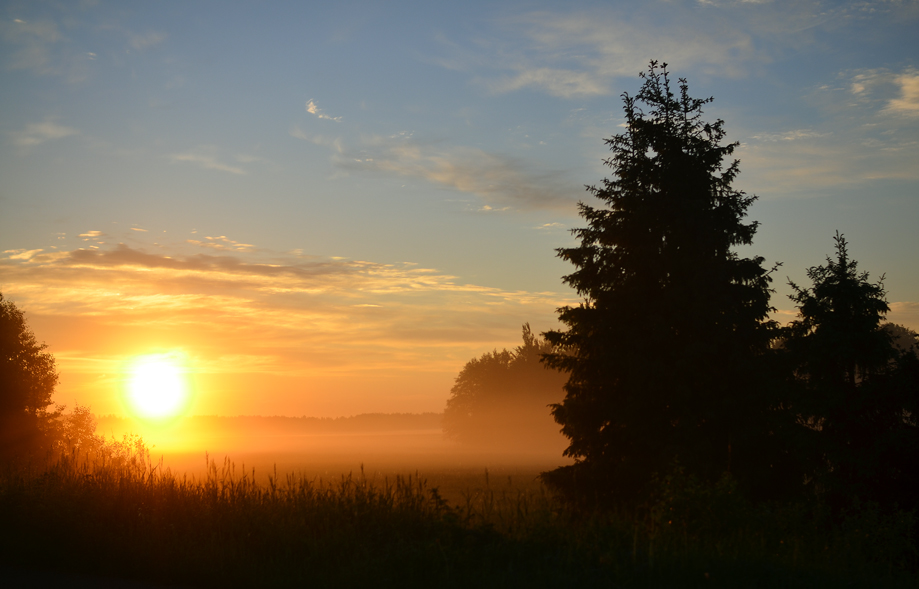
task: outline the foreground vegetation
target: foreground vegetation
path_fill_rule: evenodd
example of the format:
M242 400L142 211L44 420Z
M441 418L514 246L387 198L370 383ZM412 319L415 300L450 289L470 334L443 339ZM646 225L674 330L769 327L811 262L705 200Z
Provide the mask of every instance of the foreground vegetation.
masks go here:
M492 484L452 505L417 475L371 482L359 474L328 482L274 474L267 485L256 485L252 472L238 472L229 460L219 466L212 462L206 479L179 477L151 461L141 442L126 440L104 456L91 458L74 452L43 468L8 468L0 478L0 520L3 524L0 564L20 568L74 572L197 587L382 585L531 587L552 586L690 587L694 586L751 587L915 587L918 582L915 513L865 507L833 515L818 504L752 505L739 496L732 480L725 478L714 486L702 486L678 470L658 482L659 493L643 508L626 512L578 513L557 503L544 492L522 492ZM482 482L470 480L470 489Z

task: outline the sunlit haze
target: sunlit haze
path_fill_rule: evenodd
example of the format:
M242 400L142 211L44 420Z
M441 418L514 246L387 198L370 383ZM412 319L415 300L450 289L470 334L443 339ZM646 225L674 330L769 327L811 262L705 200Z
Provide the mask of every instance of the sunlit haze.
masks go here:
M807 284L806 268L824 263L837 230L847 237L851 257L875 280L883 275L893 321L919 330L919 35L917 2L740 2L663 0L646 2L390 3L6 2L0 15L0 292L25 312L29 326L55 357L61 376L54 401L89 406L95 414L160 421L186 416L346 416L367 413L442 412L456 375L467 361L491 350L519 345L522 324L529 322L536 333L558 328L556 309L580 300L561 278L575 268L556 258L555 249L576 243L570 229L584 227L576 202L592 198L584 189L610 175L605 139L623 130L622 92L635 93L650 59L668 62L674 77L687 77L693 97L714 97L704 116L724 119L728 141L737 141L741 172L733 186L759 197L747 220L761 223L746 256L761 255L774 271L776 319L794 318L787 280Z

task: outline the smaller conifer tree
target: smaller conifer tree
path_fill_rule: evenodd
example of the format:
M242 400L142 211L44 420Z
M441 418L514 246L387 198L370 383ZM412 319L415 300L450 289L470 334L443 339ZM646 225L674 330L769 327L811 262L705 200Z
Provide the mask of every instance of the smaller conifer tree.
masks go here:
M788 325L785 347L795 370L792 409L805 429L800 455L809 462L810 480L836 504L844 504L855 499L915 505L915 485L918 481L913 464L919 455L919 430L913 413L919 393L915 372L916 356L912 349L900 350L893 344L892 330L881 324L889 310L882 278L876 283L869 282L869 273L858 271L857 262L850 258L846 239L837 232L835 239L836 259L828 257L825 265L808 268L807 274L812 283L811 288L802 288L791 281L792 299L799 307L799 319Z

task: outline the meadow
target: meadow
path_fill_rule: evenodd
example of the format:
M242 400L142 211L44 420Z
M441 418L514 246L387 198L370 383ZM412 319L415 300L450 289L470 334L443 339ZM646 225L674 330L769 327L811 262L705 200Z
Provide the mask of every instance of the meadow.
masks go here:
M327 455L325 463L291 451L269 467L269 455L251 454L245 466L229 457L198 456L198 469L178 469L165 458L155 460L140 439L124 437L107 456L91 456L75 451L4 472L0 478L0 521L4 522L0 562L19 571L49 571L190 587L328 587L377 586L422 587L555 587L559 586L662 587L917 587L916 514L865 506L844 514L831 514L818 503L754 505L745 501L728 478L714 487L702 487L678 472L660 481L660 492L643 508L625 512L580 512L562 505L547 493L535 475L552 465L509 455L462 453L447 462L443 453L389 454L389 463L352 465L353 449ZM419 459L424 468L410 469L410 462Z

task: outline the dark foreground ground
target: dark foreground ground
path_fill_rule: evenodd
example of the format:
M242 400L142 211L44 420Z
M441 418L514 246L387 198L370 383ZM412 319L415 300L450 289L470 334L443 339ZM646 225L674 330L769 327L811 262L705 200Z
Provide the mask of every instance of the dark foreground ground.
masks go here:
M628 512L576 513L555 501L538 482L537 473L563 463L558 458L537 453L461 452L445 447L442 438L429 433L376 433L372 436L312 438L294 451L270 453L256 444L221 455L196 451L123 456L102 466L65 458L43 469L0 472L0 584L4 587L369 587L789 587L919 587L916 514L866 507L850 513L831 514L819 504L751 505L738 496L729 482L712 489L677 480L668 498Z
M0 586L10 589L54 588L58 587L72 589L181 589L180 585L166 585L134 580L95 576L86 574L58 572L43 570L0 567Z

